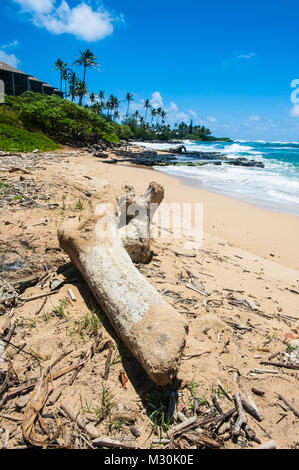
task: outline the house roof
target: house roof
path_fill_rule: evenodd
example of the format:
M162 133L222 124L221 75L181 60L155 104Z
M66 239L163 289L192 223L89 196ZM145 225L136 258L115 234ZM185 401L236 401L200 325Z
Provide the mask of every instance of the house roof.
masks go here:
M36 78L32 76L29 76L29 80L41 83L43 82L41 81Z
M0 70L4 70L6 71L15 73L27 76L29 76L29 75L23 72L16 69L4 62L0 61Z
M54 89L54 87L46 83L43 83L43 86L49 87Z

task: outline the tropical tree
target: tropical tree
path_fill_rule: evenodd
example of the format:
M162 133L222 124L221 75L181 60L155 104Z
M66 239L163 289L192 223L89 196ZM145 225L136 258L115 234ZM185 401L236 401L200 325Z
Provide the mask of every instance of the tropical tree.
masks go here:
M108 114L109 116L109 110L111 116L113 111L118 109L120 103L119 102L118 98L111 94L108 101L107 100L106 106L108 110L107 116Z
M162 124L165 124L165 120L167 113L166 114L165 110L162 110L161 112Z
M130 103L133 101L133 95L131 93L127 93L126 98L127 104L128 102L127 106L126 121L128 120L129 112Z
M159 118L160 117L162 112L162 108L161 107L157 107L159 108L156 110L157 115L157 119L156 124L158 124Z
M120 118L120 114L118 110L116 110L115 112L114 110L113 118L114 116L114 120L116 120Z
M86 86L86 74L87 68L95 69L99 65L97 62L97 57L88 49L84 51L79 50L80 54L76 59L73 64L74 65L82 66L84 69L83 77L83 81L82 81Z
M94 104L96 100L96 96L94 92L93 92L89 94L89 98L91 103Z
M70 71L67 78L69 86L69 93L73 101L75 100L75 96L77 96L76 91L78 83L78 79L75 72L71 71Z
M82 104L83 96L85 96L87 92L87 88L85 83L82 81L78 79L77 81L76 88L76 96L80 97L79 98L79 105L81 106Z
M151 127L153 123L153 119L156 115L157 117L157 112L155 108L152 108L151 111Z
M147 119L147 114L149 109L151 108L150 101L149 99L146 99L144 103L144 108L146 109L145 116L145 122Z
M60 90L62 93L62 83L64 79L66 68L67 70L67 64L63 62L59 57L54 64L54 66L56 69L56 70L60 72Z

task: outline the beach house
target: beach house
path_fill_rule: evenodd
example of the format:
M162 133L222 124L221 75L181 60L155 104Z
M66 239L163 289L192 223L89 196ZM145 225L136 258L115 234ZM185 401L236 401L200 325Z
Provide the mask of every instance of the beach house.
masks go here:
M4 62L0 61L0 81L3 90L3 83L4 85L4 93L7 95L19 96L26 91L31 91L39 93L44 94L50 95L55 94L63 98L63 92L61 92L56 88L32 76L14 68Z

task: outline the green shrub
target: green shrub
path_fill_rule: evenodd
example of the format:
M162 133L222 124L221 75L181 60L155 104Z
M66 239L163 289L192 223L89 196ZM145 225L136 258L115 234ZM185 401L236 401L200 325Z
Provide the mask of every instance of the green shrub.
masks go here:
M101 138L111 142L120 140L119 139L112 124L108 122L97 114L68 100L62 99L56 95L43 95L29 91L16 98L9 97L8 103L12 106L13 111L17 111L22 122L27 130L38 130L54 138L59 142L66 143L92 142Z
M58 144L48 137L42 134L38 133L29 132L29 131L5 124L0 124L0 149L7 152L29 152L39 148L39 151L48 151L55 150L60 147Z

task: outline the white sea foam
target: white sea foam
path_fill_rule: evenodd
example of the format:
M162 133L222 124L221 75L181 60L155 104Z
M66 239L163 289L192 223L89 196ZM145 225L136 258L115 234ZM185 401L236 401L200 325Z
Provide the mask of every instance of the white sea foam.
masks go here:
M299 216L299 166L295 166L293 156L298 154L299 162L299 149L290 146L297 143L291 143L289 148L286 142L274 143L260 142L259 146L257 142L241 141L236 141L232 143L220 142L214 142L208 143L183 141L188 151L216 152L224 153L227 158L234 159L240 157L261 161L265 164L265 169L233 166L224 163L220 166L210 164L202 166L178 166L156 167L157 170L182 178L193 185L215 192L232 196L272 209L289 213ZM177 145L175 144L164 143L155 144L147 143L143 145L147 148L158 150L164 150ZM280 152L276 160L275 152ZM183 155L179 159L187 160Z

